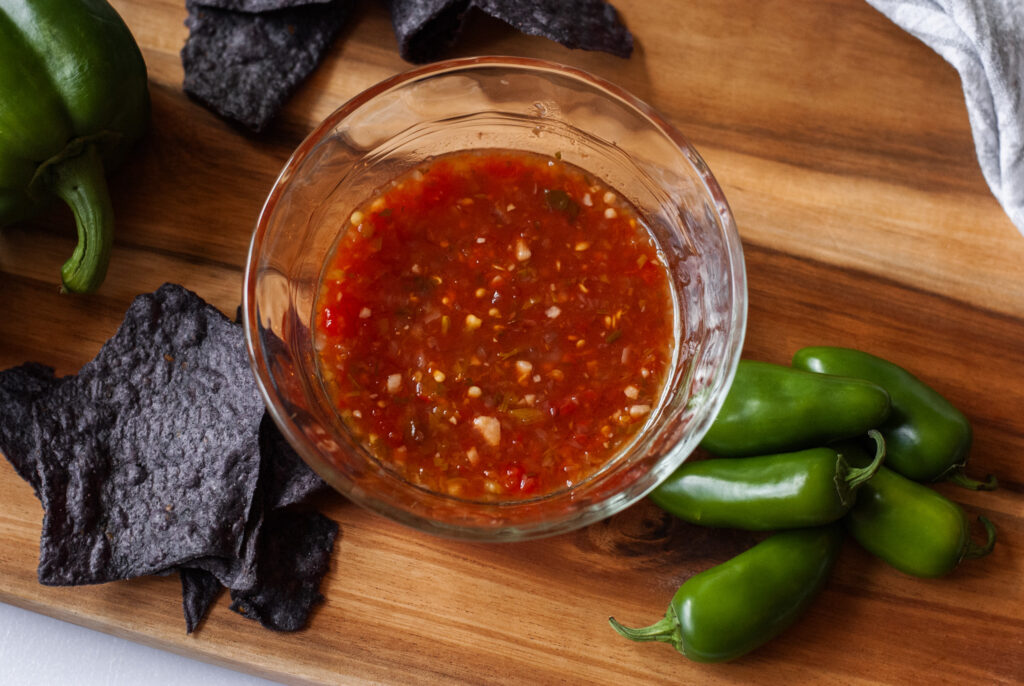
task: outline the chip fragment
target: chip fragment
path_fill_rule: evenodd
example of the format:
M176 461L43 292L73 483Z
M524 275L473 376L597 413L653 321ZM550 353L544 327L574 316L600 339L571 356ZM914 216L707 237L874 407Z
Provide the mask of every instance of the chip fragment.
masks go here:
M423 63L435 60L454 44L461 32L465 17L470 5L469 0L386 0L390 13L393 28L402 58L413 63Z
M231 591L231 609L259 622L265 627L279 631L295 631L304 627L314 607L324 599L319 590L321 579L328 570L332 548L339 529L337 524L319 513L281 509L268 513L258 555L257 584L251 591Z
M308 5L323 4L328 4L334 0L194 0L195 4L207 7L239 12L258 13Z
M269 415L266 414L260 427L260 437L261 454L265 457L262 472L265 493L266 507L276 509L304 503L317 493L328 491L329 487L321 478L306 465L283 436Z
M187 633L191 634L197 629L224 588L217 578L209 572L197 569L186 569L180 569L180 578L182 586L183 606Z
M631 56L634 38L621 21L614 7L604 0L524 0L513 2L506 0L387 0L394 30L402 57L410 62L421 63L436 60L456 41L462 30L468 13L475 10L507 23L523 33L549 38L569 48L604 51L623 58Z
M273 580L277 566L293 564L286 558L259 558L262 548L277 550L287 546L288 542L273 540L277 536L302 540L318 537L317 532L321 530L320 520L308 513L298 522L308 522L315 530L299 528L291 530L264 526L265 517L277 518L276 510L305 504L316 493L328 490L327 486L298 456L284 438L270 417L265 415L260 427L261 465L257 494L250 515L250 525L242 553L235 559L209 558L193 561L181 569L186 626L190 634L206 614L222 589L226 587L231 590L233 599L238 596L239 607L250 607L252 611L241 613L259 621L259 617L289 617L288 622L268 620L264 625L277 630L295 630L305 625L314 604L309 596L276 588L266 580L268 576ZM319 574L309 577L308 583L316 590L327 568L325 564Z
M529 2L509 2L505 0L471 0L471 5L488 15L506 22L523 33L549 38L571 49L603 51L627 59L633 51L633 36L622 23L615 8L604 0L533 0Z
M38 499L41 476L39 472L42 449L46 442L38 433L39 428L33 413L34 404L37 398L51 390L58 382L51 367L32 362L0 372L0 452L4 452L19 476L30 484Z
M185 73L184 90L223 117L233 120L254 131L260 131L267 125L294 90L316 67L350 13L353 0L333 0L329 2L287 6L271 11L258 12L224 9L194 0L185 2L189 13L186 22L190 33L181 55ZM269 2L245 3L254 7L268 6Z

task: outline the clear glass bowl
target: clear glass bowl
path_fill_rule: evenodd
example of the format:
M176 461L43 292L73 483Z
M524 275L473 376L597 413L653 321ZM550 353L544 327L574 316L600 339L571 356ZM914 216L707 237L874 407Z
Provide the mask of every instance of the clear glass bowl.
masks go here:
M746 324L746 285L742 249L729 207L709 168L683 137L654 110L616 86L574 68L525 58L482 57L438 63L390 78L360 94L332 114L303 141L287 163L267 199L252 239L244 285L244 322L247 342L258 384L275 422L303 459L332 486L353 501L400 522L435 534L479 540L519 540L566 532L606 517L636 502L683 462L698 444L722 404L738 363ZM675 352L661 401L636 440L593 477L565 491L525 501L471 502L426 490L401 479L375 460L338 420L319 378L310 325L323 264L352 210L385 182L439 154L478 148L517 149L561 157L607 182L640 211L667 261L675 303Z

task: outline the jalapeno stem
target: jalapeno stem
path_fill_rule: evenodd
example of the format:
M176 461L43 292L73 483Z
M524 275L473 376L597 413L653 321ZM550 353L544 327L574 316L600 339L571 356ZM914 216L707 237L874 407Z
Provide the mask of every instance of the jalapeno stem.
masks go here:
M873 477L883 462L886 454L886 448L884 439L879 431L873 429L868 431L868 435L876 442L876 452L872 462L867 466L860 468L851 468L846 478L847 483L850 489L854 490Z
M978 516L978 519L984 527L987 535L987 539L985 545L978 545L973 540L969 540L962 559L973 559L982 557L990 553L993 549L996 542L996 530L992 522L983 516Z
M103 281L106 273L113 241L113 211L106 183L101 155L94 144L86 144L80 153L62 160L52 166L50 181L53 191L68 204L74 215L77 224L78 242L71 256L61 268L63 289L70 292L87 293L96 290Z
M981 490L988 491L995 490L998 486L998 482L995 475L989 474L984 481L977 481L966 476L961 469L954 472L947 477L948 481L958 486L976 491Z
M626 627L616 621L613 617L609 617L609 622L613 629L621 635L633 641L657 641L671 643L679 649L682 641L680 626L676 618L667 614L663 619L647 627L635 628Z

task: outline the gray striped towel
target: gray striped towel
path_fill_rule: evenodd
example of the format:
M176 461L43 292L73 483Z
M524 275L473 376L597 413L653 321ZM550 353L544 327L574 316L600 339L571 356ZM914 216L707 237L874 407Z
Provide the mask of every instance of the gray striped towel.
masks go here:
M961 79L978 159L983 174L993 193L1018 229L1024 234L1024 0L866 0L876 9L941 55L958 71Z

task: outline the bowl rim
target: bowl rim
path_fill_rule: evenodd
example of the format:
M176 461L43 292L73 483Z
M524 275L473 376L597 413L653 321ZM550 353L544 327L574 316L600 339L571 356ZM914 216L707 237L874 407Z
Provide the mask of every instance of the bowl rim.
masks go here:
M267 232L271 217L288 185L289 179L329 133L348 116L378 96L406 83L444 74L489 67L553 74L574 78L624 103L641 114L675 145L694 168L714 204L722 227L721 238L730 269L732 306L730 323L733 327L728 346L723 387L713 411L717 413L738 366L747 328L748 300L745 258L734 216L722 190L707 164L685 136L655 109L617 84L579 68L552 61L528 57L486 55L441 61L403 71L382 80L361 91L337 108L310 131L285 162L263 204L250 240L243 279L242 320L245 342L252 370L266 409L281 432L307 465L319 473L307 454L306 440L297 440L305 435L291 418L281 411L281 399L274 389L267 362L258 339L258 323L254 306L259 272L255 268L259 249ZM483 528L466 534L459 526L407 513L407 517L391 518L409 526L436 534L475 540L500 540L489 536ZM524 540L578 528L614 513L589 518L568 529L547 532L546 527L534 525L537 530L529 535L517 535L514 540ZM631 498L630 503L636 502L655 487L655 482L643 493ZM506 506L508 502L473 504ZM371 508L380 514L386 510ZM390 505L385 512L395 512ZM409 520L418 521L415 527Z

